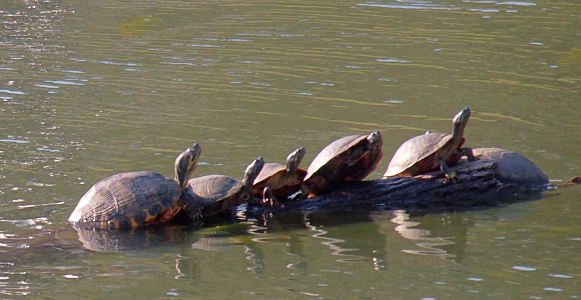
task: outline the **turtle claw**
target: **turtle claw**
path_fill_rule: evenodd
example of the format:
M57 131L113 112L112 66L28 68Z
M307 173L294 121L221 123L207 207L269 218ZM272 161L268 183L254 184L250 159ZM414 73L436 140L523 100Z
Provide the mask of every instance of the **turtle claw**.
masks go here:
M456 184L457 182L456 183L457 176L456 172L453 172L452 170L452 172L445 174L445 176L447 180L447 182L452 181L452 183Z
M444 175L447 179L447 181L451 181L455 184L456 183L457 175L455 171L451 171L445 162L443 158L439 158L440 168Z

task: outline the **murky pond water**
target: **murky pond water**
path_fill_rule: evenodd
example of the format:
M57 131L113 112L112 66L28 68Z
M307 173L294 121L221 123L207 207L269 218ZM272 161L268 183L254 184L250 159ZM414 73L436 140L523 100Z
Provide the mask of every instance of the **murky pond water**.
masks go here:
M80 197L92 184L111 174L135 170L151 170L171 176L174 157L193 142L201 144L203 153L195 176L217 173L241 178L245 165L258 156L280 163L298 145L307 148L304 168L328 142L343 136L380 130L384 139L384 161L369 178L381 177L395 149L405 140L427 130L449 132L451 116L467 105L474 111L465 134L470 147L500 147L518 151L536 163L552 180L566 180L581 173L580 151L581 5L576 1L385 1L381 2L249 1L3 1L0 7L0 255L0 294L5 298L166 298L241 299L571 299L581 298L581 190L577 187L544 193L544 199L484 210L415 216L402 211L360 211L346 213L273 216L233 225L160 228L99 236L100 243L86 243L91 232L78 233L65 222Z

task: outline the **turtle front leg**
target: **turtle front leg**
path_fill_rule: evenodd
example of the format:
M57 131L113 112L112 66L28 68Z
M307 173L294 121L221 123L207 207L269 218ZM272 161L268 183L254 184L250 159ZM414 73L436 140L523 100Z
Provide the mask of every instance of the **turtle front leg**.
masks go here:
M263 196L262 203L263 205L267 204L271 206L278 202L276 198L273 193L273 191L269 186L265 186L263 190Z
M297 198L296 196L295 198L300 200L301 199L307 199L310 193L312 188L304 183L301 186L300 192Z
M193 199L187 199L186 201L185 199L185 204L183 207L183 209L186 214L187 218L191 221L195 221L202 218L201 206L198 202Z
M450 180L455 183L457 182L455 180L457 176L456 172L450 170L450 169L445 162L445 161L442 157L439 158L440 168L442 172L448 180Z

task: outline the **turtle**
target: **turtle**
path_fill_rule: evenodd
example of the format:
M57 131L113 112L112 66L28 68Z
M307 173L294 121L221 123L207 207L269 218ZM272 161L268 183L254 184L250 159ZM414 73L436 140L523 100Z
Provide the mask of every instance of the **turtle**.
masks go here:
M201 152L201 147L195 142L175 159L175 178L168 178L156 172L146 171L127 172L110 176L98 182L89 189L79 201L76 207L69 217L68 221L81 228L121 229L126 228L133 228L162 223L170 221L180 210L184 210L194 219L200 216L200 206L194 201L190 195L184 192L188 186L188 181L195 169Z
M334 141L321 150L311 163L307 170L307 174L303 182L301 189L303 198L310 198L327 193L343 183L362 180L375 170L380 163L383 157L382 146L383 145L381 135L379 131L375 131L367 135L352 135L344 137Z
M271 203L275 202L279 199L286 199L291 195L300 190L303 180L308 172L299 168L299 166L306 152L304 147L300 147L289 154L286 159L286 166L278 163L266 163L258 176L254 181L253 186L253 194L255 198L262 198L264 203Z
M542 170L541 170L527 158L516 152L509 150L498 148L474 148L472 151L475 156L480 159L489 159L495 161L497 165L495 171L495 175L498 180L503 183L512 183L520 185L526 190L537 190L542 189L549 184L549 179Z
M395 177L411 177L433 171L439 168L449 180L455 181L456 174L449 170L448 166L453 165L465 155L471 161L476 160L470 148L462 148L465 141L463 133L471 114L470 108L466 107L456 114L453 120L453 134L435 133L429 131L422 135L410 139L403 143L397 150L391 160L385 173L382 178Z
M188 183L187 193L202 207L201 211L202 217L210 217L223 214L228 212L234 214L235 207L248 201L252 201L252 184L264 165L264 161L262 157L258 157L246 168L243 179L239 180L225 175L208 175L190 179Z

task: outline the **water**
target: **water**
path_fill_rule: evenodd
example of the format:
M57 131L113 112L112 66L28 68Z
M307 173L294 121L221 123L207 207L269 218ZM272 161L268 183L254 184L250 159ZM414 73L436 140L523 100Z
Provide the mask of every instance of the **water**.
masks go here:
M581 173L578 148L581 144L579 125L580 55L579 4L575 1L441 1L332 2L125 1L52 1L5 1L0 9L0 117L0 292L3 298L124 298L289 299L575 299L581 297L579 188L575 187L545 193L543 199L479 211L453 212L420 216L404 212L362 211L346 213L270 216L239 224L163 228L107 235L96 244L86 243L87 232L79 234L65 222L78 200L91 185L110 174L135 170L150 170L171 176L174 157L194 141L204 148L196 175L222 174L240 178L246 165L258 156L279 162L300 145L307 149L304 168L328 142L343 136L380 130L384 139L385 160L369 178L380 178L396 148L407 139L427 130L449 132L453 115L467 105L473 112L465 136L470 147L499 147L515 150L532 160L554 180L566 180Z

